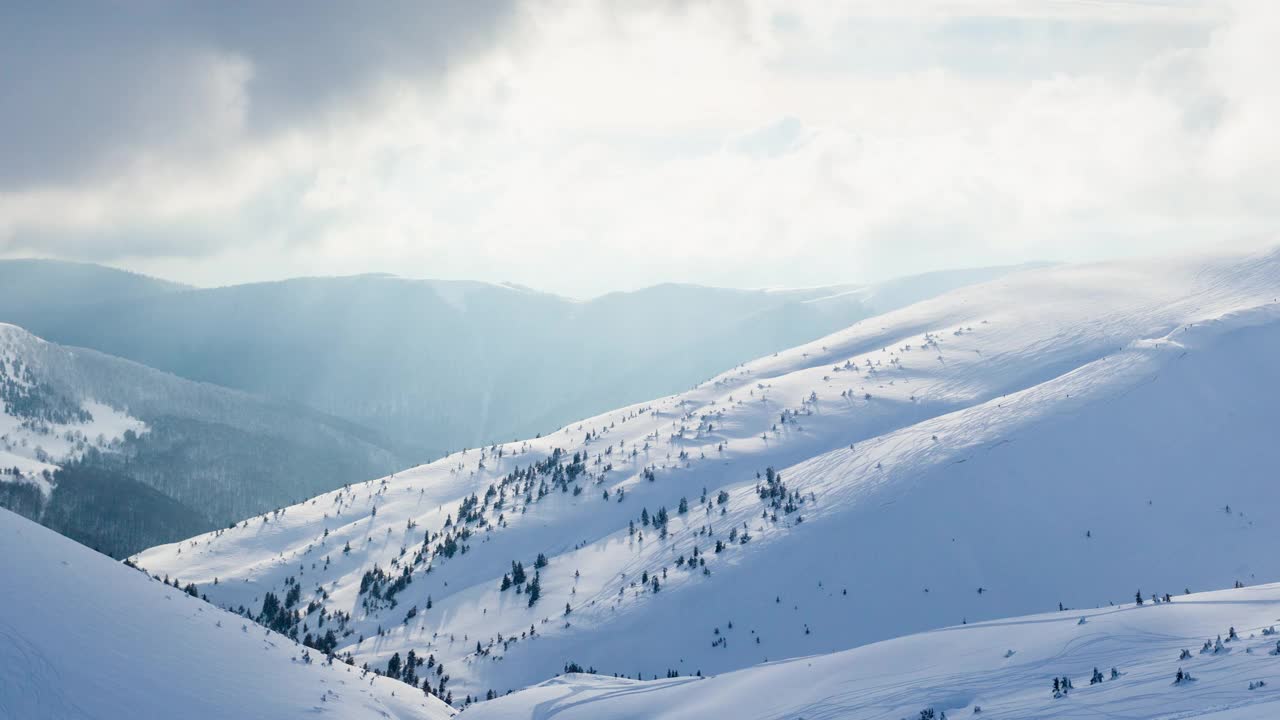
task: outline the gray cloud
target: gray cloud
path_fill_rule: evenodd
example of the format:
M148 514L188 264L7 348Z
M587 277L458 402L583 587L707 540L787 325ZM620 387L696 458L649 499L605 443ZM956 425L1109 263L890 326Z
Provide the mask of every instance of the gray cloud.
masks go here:
M470 54L494 43L513 14L510 0L395 1L372 4L291 0L270 3L126 2L45 3L17 0L0 4L0 146L0 191L54 185L102 176L138 154L215 150L222 144L311 123L357 103L384 82L400 79L429 82Z

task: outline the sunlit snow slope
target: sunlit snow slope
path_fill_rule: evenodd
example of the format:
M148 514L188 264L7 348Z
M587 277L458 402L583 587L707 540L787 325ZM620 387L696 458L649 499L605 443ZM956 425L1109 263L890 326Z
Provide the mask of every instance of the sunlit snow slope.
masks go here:
M304 661L302 646L159 582L5 510L0 510L0 703L0 719L119 720L173 717L195 720L316 718L441 719L454 714L443 703L403 684L336 663L330 666L312 651L311 662Z
M1119 606L1068 614L1054 613L952 627L841 652L773 663L709 678L683 678L641 681L578 674L568 675L477 707L463 716L470 720L665 720L718 718L827 720L892 719L920 720L922 711L934 711L933 717L968 718L1213 718L1217 720L1258 720L1280 716L1280 659L1273 630L1280 617L1280 584L1174 597L1170 603ZM1055 696L1053 678L1069 678L1072 688ZM1175 683L1179 668L1193 679ZM1103 679L1091 684L1095 668Z
M784 658L822 653L940 626L1066 607L1093 607L1147 593L1216 588L1280 578L1280 531L1277 428L1280 424L1280 252L1038 269L962 290L857 324L821 340L734 369L690 391L585 420L540 438L461 453L384 479L344 489L222 531L144 552L136 560L146 569L196 583L217 603L259 615L267 592L283 598L292 579L303 589L292 618L300 640L315 630L321 611L342 630L337 652L378 669L410 648L444 661L456 701L542 682L571 663L635 677L718 673ZM530 608L528 591L539 552L549 560L538 572L540 597ZM527 583L500 589L515 560L523 564ZM767 483L766 467L781 471L781 486Z

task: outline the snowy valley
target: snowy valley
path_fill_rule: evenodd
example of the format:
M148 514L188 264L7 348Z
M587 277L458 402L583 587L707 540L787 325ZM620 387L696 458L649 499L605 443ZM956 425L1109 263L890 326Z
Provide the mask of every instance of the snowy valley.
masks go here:
M649 685L574 677L473 711L546 716L520 702L650 694L661 700L800 670L779 660L837 652L901 635L966 623L965 631L915 637L971 637L979 621L1051 610L1046 627L1069 626L1089 610L1132 601L1135 591L1172 595L1275 580L1280 563L1269 550L1280 536L1272 506L1280 497L1274 478L1280 380L1280 252L1040 268L962 289L860 323L811 343L736 367L688 391L575 422L549 435L458 452L433 463L337 490L182 542L153 548L132 558L145 571L196 587L212 601L352 663L398 676L410 650L440 670L414 681L460 707L580 669L644 680L679 677ZM1209 633L1198 624L1261 625L1262 617L1184 616L1178 600L1161 617L1182 624L1177 638ZM817 661L834 674L881 662L869 647ZM892 718L935 703L953 713L971 700L921 695L902 695ZM1028 639L1014 663L1054 652L1063 634ZM1142 664L1147 645L1137 643L1098 663ZM993 630L978 643L985 652L1008 641ZM907 658L922 647L909 637L892 645ZM795 717L845 717L842 711L795 711ZM691 676L743 672L678 688ZM648 716L635 706L608 705L622 716Z

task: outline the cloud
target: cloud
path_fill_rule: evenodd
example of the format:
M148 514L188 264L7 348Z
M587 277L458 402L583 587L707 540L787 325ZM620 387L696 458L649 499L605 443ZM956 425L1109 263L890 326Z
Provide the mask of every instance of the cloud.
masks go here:
M66 69L34 72L25 82L38 114L0 120L0 148L22 147L19 161L0 170L0 249L122 263L195 282L261 279L294 274L375 271L512 281L578 295L666 280L762 285L848 281L955 265L1042 259L1081 259L1219 241L1280 225L1280 147L1270 130L1280 119L1275 83L1277 11L1271 3L926 2L895 5L744 1L737 3L525 3L517 5L408 5L375 20L277 3L266 18L214 7L132 5L128 17L81 26L85 52ZM49 87L86 87L79 97L45 93ZM54 54L31 47L12 58Z
M0 93L8 110L0 116L0 144L6 161L0 165L0 189L9 190L109 177L130 166L175 153L192 161L240 142L255 141L341 116L376 92L380 84L402 78L430 82L470 54L497 40L512 9L502 1L380 3L376 13L353 3L314 3L291 0L266 4L178 2L48 3L19 0L0 8Z

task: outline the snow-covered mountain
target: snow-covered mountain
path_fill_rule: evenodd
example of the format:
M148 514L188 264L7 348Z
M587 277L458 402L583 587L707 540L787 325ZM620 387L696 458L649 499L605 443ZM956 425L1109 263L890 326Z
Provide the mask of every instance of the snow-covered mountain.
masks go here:
M0 482L31 484L47 495L52 490L51 475L60 465L75 462L91 450L109 451L124 440L126 433L146 434L147 424L121 410L102 403L90 397L75 397L56 389L49 380L43 360L48 344L12 325L0 324L0 469Z
M788 718L858 720L972 718L1211 718L1215 720L1259 720L1280 716L1280 644L1274 628L1280 620L1280 584L1173 597L1167 602L1124 605L1071 613L1053 613L951 627L835 653L776 662L709 678L686 677L642 681L573 673L476 707L463 715L469 720L596 720L700 720L710 717L761 720ZM1071 685L1063 692L1062 677Z
M441 720L455 714L440 701L406 685L325 659L288 640L118 563L5 510L0 512L0 673L0 717L29 720L99 719L180 717L192 720L223 720L227 718L309 718L324 716L378 720Z
M212 600L306 637L322 617L340 627L336 652L377 669L411 649L446 663L455 700L526 687L574 665L635 677L721 673L779 659L827 653L930 628L1059 608L1096 607L1132 598L1135 591L1180 593L1280 578L1280 560L1269 550L1280 537L1275 431L1280 422L1280 250L1267 253L1124 262L1033 270L953 292L861 323L811 343L739 366L687 392L592 417L540 438L476 449L239 523L235 527L143 552L135 561L149 570L196 583ZM277 601L296 589L283 613Z
M13 325L0 324L0 504L106 553L123 556L153 544L224 526L232 520L398 467L399 458L363 429L305 408L287 406L228 389L184 379L91 350L56 345Z

